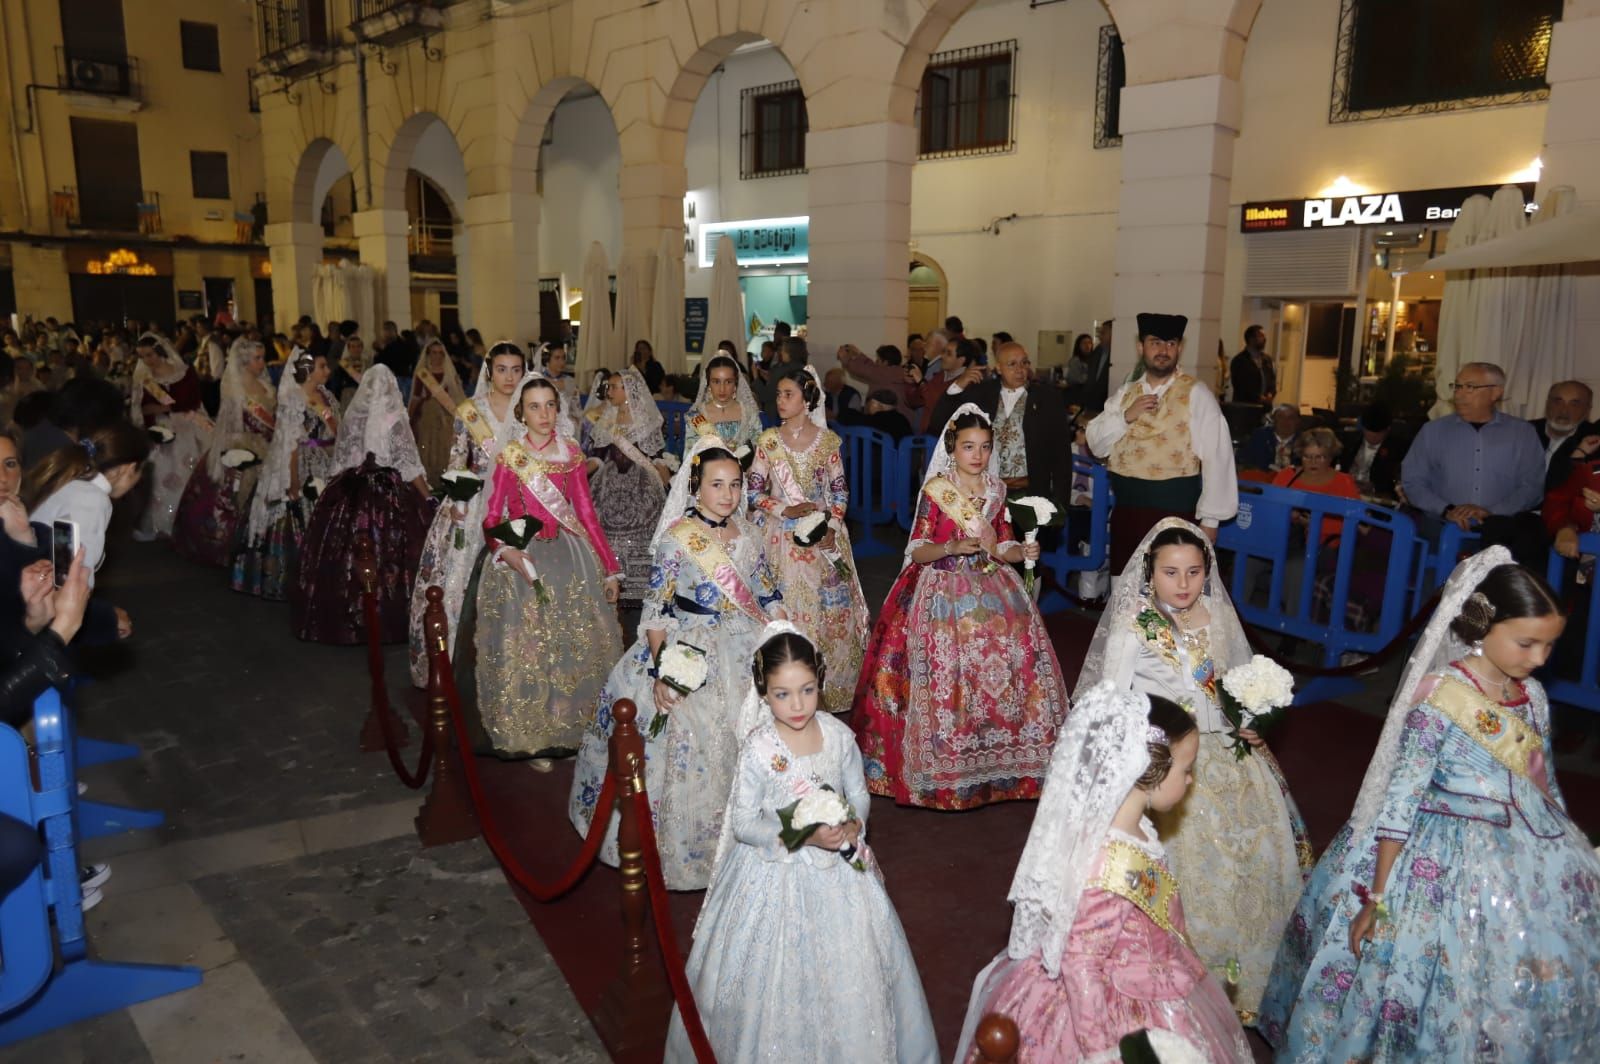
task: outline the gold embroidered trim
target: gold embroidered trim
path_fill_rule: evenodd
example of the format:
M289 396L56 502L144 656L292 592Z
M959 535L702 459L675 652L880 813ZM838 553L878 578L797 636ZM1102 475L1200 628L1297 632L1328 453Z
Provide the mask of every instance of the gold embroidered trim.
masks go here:
M1108 842L1100 875L1093 885L1107 892L1126 899L1152 920L1158 927L1188 942L1188 938L1173 925L1170 906L1178 894L1178 881L1172 873L1138 847L1128 842L1114 839Z
M1543 748L1542 740L1536 731L1519 717L1489 699L1469 685L1452 677L1443 677L1426 701L1514 774L1528 779L1530 759Z

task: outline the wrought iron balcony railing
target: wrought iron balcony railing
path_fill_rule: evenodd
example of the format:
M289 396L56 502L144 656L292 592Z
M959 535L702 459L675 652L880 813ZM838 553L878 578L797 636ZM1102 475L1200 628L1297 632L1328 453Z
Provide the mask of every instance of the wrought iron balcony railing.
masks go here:
M56 49L57 63L57 85L62 90L100 96L139 99L138 68L137 60L127 55L114 55L67 48L59 45Z

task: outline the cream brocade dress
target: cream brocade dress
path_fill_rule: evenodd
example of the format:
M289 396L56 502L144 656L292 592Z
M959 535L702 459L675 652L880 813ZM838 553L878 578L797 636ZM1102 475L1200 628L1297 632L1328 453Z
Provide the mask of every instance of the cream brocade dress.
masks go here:
M1132 685L1135 690L1168 698L1195 713L1201 738L1190 792L1178 808L1154 818L1173 870L1181 880L1190 941L1205 964L1230 991L1235 1009L1246 1024L1254 1024L1282 933L1315 861L1307 832L1277 762L1265 747L1237 760L1216 698L1221 669L1211 659L1209 626L1175 634L1170 625L1150 625L1138 642ZM1229 961L1237 962L1237 980L1229 980Z

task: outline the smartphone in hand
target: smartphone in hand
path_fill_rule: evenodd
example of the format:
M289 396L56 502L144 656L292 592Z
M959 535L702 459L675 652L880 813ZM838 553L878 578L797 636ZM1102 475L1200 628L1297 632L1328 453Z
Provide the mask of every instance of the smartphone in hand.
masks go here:
M75 521L59 519L52 522L51 537L51 558L54 569L54 583L57 588L65 584L79 545L79 529Z

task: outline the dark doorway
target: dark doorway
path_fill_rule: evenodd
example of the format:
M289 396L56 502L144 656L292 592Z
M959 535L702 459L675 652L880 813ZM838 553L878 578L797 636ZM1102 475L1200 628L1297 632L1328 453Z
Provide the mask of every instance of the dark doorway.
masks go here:
M255 323L265 331L273 325L274 311L272 285L271 279L265 278L255 278L253 282L255 298Z
M172 277L72 274L70 278L74 319L80 326L90 323L121 324L129 319L145 321L163 329L170 327L175 315L175 291Z
M17 312L14 284L14 276L11 268L0 269L0 317L8 318Z
M208 277L203 279L205 295L206 313L208 319L214 322L218 314L224 311L237 318L235 303L235 283L232 277L216 278Z

